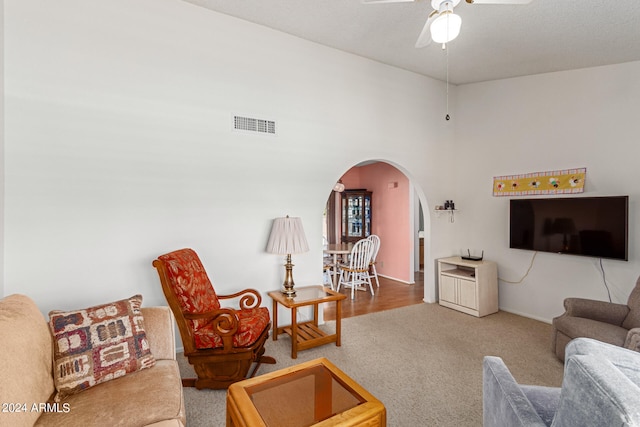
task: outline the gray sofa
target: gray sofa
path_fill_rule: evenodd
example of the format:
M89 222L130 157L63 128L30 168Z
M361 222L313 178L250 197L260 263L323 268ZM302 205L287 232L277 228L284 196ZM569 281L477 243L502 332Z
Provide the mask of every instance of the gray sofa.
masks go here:
M576 338L567 345L563 382L561 388L526 385L518 385L501 358L487 355L483 362L483 427L503 426L507 427L524 426L551 426L555 427L574 426L586 427L619 426L640 426L640 353L588 338Z

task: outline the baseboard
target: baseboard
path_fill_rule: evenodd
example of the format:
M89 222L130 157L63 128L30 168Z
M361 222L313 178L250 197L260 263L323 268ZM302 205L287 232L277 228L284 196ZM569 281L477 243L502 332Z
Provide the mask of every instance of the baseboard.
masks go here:
M500 311L508 312L509 313L528 318L549 324L552 324L552 319L548 319L542 318L518 311L507 309L500 307Z
M393 277L377 273L379 277L383 277L387 279L402 283L408 284L410 285L415 284L415 281L408 282L408 281L403 280Z

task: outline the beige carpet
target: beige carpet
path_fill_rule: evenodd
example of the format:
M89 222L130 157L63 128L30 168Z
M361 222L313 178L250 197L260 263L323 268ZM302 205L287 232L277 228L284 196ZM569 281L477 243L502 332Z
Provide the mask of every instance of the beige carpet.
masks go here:
M418 304L402 308L344 319L342 327L342 347L331 344L300 352L294 361L290 356L290 338L282 334L276 342L269 338L266 347L266 354L276 357L277 365L263 365L258 373L268 372L320 357L326 357L385 404L388 426L482 426L482 358L486 355L501 356L519 383L553 386L561 385L563 368L550 349L551 325L505 312L500 312L480 319L434 304ZM188 427L225 426L225 391L184 388ZM180 353L182 376L187 377L195 375ZM328 322L324 327L329 331L334 331L335 322Z

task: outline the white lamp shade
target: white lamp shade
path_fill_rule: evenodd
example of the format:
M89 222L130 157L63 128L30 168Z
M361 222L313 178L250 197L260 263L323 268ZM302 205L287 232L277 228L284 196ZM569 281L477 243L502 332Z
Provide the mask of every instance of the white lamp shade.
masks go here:
M440 14L437 18L435 18L430 27L431 35L434 42L439 43L447 43L455 39L459 35L461 27L461 17L458 15L451 12L445 12Z
M275 254L285 255L301 253L309 251L309 248L303 228L302 222L299 217L288 217L274 219L267 247L267 252Z

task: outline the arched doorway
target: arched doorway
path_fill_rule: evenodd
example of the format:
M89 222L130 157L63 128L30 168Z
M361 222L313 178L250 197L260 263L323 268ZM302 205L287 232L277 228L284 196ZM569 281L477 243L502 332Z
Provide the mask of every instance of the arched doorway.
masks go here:
M406 294L407 305L424 301L424 273L421 267L428 252L428 246L421 245L426 237L425 217L421 198L407 174L395 165L385 161L366 161L358 164L346 171L338 180L344 185L344 193L332 190L328 198L324 217L323 232L325 243L341 243L348 239L351 230L345 230L345 196L350 190L356 192L366 191L371 193L371 233L379 236L382 243L377 260L378 275L387 282L387 287L397 289L398 295ZM379 292L379 299L360 291L355 302L359 299L372 311L391 308L383 300L387 297L391 297L388 292ZM408 286L414 289L401 289ZM380 307L376 307L379 301Z

